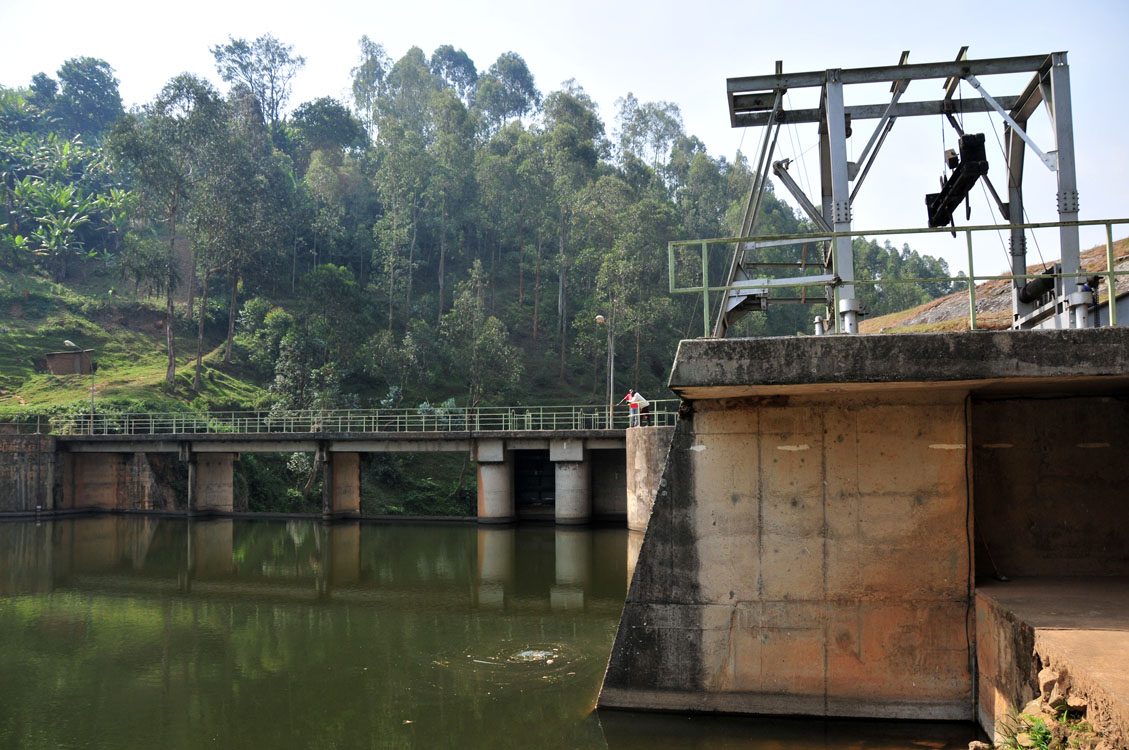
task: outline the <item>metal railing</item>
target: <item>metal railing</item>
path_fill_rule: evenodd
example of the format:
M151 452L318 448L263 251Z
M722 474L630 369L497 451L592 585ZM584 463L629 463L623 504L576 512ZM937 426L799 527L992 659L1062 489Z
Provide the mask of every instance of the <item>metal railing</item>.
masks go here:
M111 435L146 435L359 433L363 434L507 431L554 431L600 429L623 429L629 426L629 414L626 406L591 405L567 406L524 406L463 408L423 407L404 409L359 409L339 410L184 412L84 413L61 416L28 414L0 418L0 434ZM652 411L644 416L644 424L650 426L674 425L679 402L676 398L650 401Z
M703 337L710 337L711 318L709 292L748 291L754 286L748 284L711 286L709 282L709 247L749 243L763 247L781 247L827 242L840 237L868 237L961 232L966 238L969 272L967 276L917 278L840 280L836 254L831 252L833 281L829 282L824 278L772 286L772 288L833 288L834 310L839 308L839 289L841 285L872 286L955 282L966 283L969 300L969 323L972 330L977 329L976 288L978 282L998 280L1028 280L1038 277L1061 278L1084 278L1097 275L1105 277L1112 299L1117 277L1129 275L1129 271L1115 270L1113 226L1129 224L1129 218L1084 221L972 226L956 228L949 227L832 232L703 239L668 242L668 267L669 291L673 294L702 294ZM979 233L1009 231L1013 229L1029 230L1100 226L1106 229L1106 268L1101 271L1084 271L1057 274L1041 272L1019 275L979 275L975 273L973 253L973 235ZM700 246L700 262L701 284L680 286L677 279L678 249ZM1109 304L1110 325L1117 325L1116 304ZM815 296L810 304L819 304L823 298ZM819 264L809 264L815 269Z

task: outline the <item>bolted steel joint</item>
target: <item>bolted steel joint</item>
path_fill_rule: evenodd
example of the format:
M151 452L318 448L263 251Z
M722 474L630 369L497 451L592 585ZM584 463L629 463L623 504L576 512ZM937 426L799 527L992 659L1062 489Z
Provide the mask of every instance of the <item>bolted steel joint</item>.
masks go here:
M1057 197L1058 210L1060 214L1067 213L1077 213L1079 210L1079 198L1077 190L1061 191Z
M851 206L848 200L834 201L832 208L832 219L833 223L845 223L851 221Z

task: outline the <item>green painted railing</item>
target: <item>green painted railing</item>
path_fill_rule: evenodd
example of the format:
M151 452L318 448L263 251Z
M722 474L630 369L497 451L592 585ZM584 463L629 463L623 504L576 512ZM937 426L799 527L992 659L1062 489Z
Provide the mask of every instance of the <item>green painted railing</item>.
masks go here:
M523 406L462 408L422 407L407 409L369 409L256 412L248 411L200 412L88 413L62 416L26 414L0 418L0 434L113 435L276 434L341 433L440 433L496 431L553 431L626 428L630 425L627 406L589 405L570 406ZM651 412L645 416L644 425L659 426L675 424L678 399L651 400Z
M841 237L871 237L962 232L966 237L969 271L968 276L892 279L857 279L849 282L840 280L835 253L831 254L833 280L799 281L773 289L790 288L800 289L834 287L834 309L838 309L840 285L882 285L954 282L968 283L970 329L977 329L976 296L975 284L982 281L1032 279L1040 276L1082 278L1098 275L1105 278L1109 289L1114 290L1117 276L1129 275L1129 271L1117 271L1114 266L1113 226L1129 224L1129 218L1088 221L968 226L955 229L949 227L835 232L702 239L668 242L668 267L669 291L673 294L702 294L703 337L710 337L712 324L709 293L723 293L732 290L749 289L748 285L711 285L709 278L709 250L711 246L727 247L740 243L754 243L764 247L784 247L826 242ZM1069 274L1038 273L1019 275L979 275L975 273L973 253L973 236L985 233L1007 232L1013 229L1033 230L1092 226L1105 228L1106 244L1106 268L1101 271L1081 271ZM678 285L678 249L700 247L700 284ZM1117 325L1116 306L1111 304L1109 310L1111 325ZM815 305L822 300L822 295L810 301ZM811 268L819 268L819 263L811 263Z

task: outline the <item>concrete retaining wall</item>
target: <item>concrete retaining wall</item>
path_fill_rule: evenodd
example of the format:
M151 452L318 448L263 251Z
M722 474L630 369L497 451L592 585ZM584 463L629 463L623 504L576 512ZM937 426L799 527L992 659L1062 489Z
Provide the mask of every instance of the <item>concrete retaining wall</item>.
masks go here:
M43 435L0 435L0 512L34 512L38 506L45 510L55 506L56 461L54 437Z
M887 394L693 401L693 414L679 421L600 697L600 706L632 708L931 719L972 719L969 516L966 477L966 431L964 395L953 391L901 391Z

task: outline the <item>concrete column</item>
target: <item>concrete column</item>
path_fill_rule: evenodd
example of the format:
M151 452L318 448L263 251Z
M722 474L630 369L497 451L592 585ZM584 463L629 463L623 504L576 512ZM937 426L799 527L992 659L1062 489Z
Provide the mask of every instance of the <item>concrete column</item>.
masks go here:
M588 461L555 462L555 521L559 524L582 524L590 522L591 511L590 465Z
M189 458L189 489L188 514L231 513L233 509L233 473L234 453L192 453Z
M590 467L582 439L550 440L550 460L554 462L555 474L555 521L560 524L580 524L589 522L591 515L591 494Z
M360 455L356 453L335 453L327 452L323 468L323 515L326 519L349 517L356 517L360 515Z
M513 482L513 463L512 454L505 449L504 441L498 440L482 440L476 442L474 450L478 478L477 499L477 514L480 523L506 523L514 520L515 514Z

